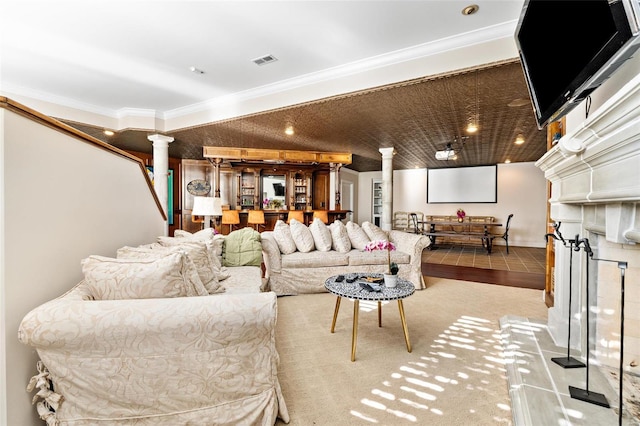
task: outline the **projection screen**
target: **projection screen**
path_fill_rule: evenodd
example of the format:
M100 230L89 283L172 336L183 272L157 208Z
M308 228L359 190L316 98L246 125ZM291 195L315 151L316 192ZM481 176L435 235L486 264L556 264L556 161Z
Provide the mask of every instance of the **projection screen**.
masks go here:
M497 165L490 166L460 167L452 168L428 169L427 180L427 203L497 203Z

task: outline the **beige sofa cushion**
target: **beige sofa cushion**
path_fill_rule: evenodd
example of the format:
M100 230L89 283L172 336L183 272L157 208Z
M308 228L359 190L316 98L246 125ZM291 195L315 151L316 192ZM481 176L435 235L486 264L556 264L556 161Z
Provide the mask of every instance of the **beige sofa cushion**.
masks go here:
M315 249L315 246L312 233L307 226L300 222L294 219L290 220L290 228L292 236L298 251L305 253L307 253Z
M362 251L364 250L366 245L370 242L370 240L365 231L356 223L349 221L346 225L347 232L350 240L352 248L355 248Z
M291 231L289 225L282 220L278 220L275 225L273 231L275 240L281 253L286 254L290 254L296 251L297 247L295 242L292 236Z
M388 233L383 230L379 227L371 222L364 221L361 226L367 235L370 240L373 241L379 240L388 241L389 239Z
M282 256L282 268L302 268L306 269L311 268L345 266L349 264L349 259L347 254L334 251L324 252L316 250L307 253L297 252ZM310 273L314 273L311 270Z
M349 254L349 266L360 265L378 265L387 264L388 260L387 251L383 250L370 252L364 251L352 250ZM395 262L399 264L408 264L410 261L410 254L397 251L390 251L391 262Z
M88 286L93 297L97 300L139 299L195 296L204 296L209 294L200 279L194 265L183 252L172 252L160 257L155 257L147 259L117 259L94 255L90 256L82 261L82 269Z
M184 252L193 263L196 268L199 277L209 294L220 293L226 290L219 284L219 280L211 260L208 249L203 241L192 240L188 240L180 244L169 246L163 246L159 244L155 248L139 247L130 247L126 246L117 250L116 255L117 258L123 258L140 259L165 256L167 252Z
M224 282L226 294L251 293L257 293L267 291L267 280L262 278L262 271L260 267L254 266L239 266L235 267L229 268L232 272L230 278Z
M332 247L332 237L331 232L327 226L321 219L315 218L309 227L312 235L315 247L317 250L325 252L330 251Z
M342 253L348 253L351 249L351 242L349 238L347 230L344 224L341 221L337 220L328 226L330 230L332 238L332 248L336 251Z

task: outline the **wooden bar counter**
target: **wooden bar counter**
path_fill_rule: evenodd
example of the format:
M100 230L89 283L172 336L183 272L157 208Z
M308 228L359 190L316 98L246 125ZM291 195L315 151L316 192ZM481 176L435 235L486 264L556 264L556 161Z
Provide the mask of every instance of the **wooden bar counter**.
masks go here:
M264 228L260 226L260 231L273 230L278 219L286 222L289 210L283 209L277 210L264 210L265 222ZM328 214L329 224L332 223L336 220L342 220L346 218L347 214L351 212L351 210L327 210ZM248 220L248 210L239 210L240 221L239 228L249 226L247 222ZM308 225L313 221L313 210L305 210L304 213L305 224ZM228 233L228 227L224 226L227 228L223 231L224 235Z

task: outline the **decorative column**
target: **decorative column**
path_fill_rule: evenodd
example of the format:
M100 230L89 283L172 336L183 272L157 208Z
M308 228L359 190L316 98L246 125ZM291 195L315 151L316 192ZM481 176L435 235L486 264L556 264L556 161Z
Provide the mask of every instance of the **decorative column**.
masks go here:
M334 189L335 199L333 209L337 210L341 210L341 189L340 170L343 165L340 163L330 163L330 169L334 176Z
M159 201L168 218L173 212L167 212L168 194L168 144L174 141L175 138L159 134L148 135L148 139L153 143L153 158L154 188ZM168 235L168 219L165 223L165 236Z
M395 151L393 147L388 148L380 148L379 151L382 155L382 205L381 228L386 231L390 231L392 227L393 199L393 156L395 155Z
M220 164L222 163L222 159L220 158L212 158L208 161L213 165L214 169L214 197L219 198L221 193L220 190Z

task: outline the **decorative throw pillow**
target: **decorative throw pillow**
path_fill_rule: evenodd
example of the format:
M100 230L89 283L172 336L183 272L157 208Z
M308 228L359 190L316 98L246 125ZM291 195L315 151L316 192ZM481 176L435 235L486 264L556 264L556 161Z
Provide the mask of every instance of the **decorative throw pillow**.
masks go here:
M180 239L192 239L205 241L210 252L211 259L214 264L214 269L216 273L220 273L220 268L222 268L221 258L222 254L222 248L224 236L218 233L212 228L206 228L204 229L193 233L183 230L175 230L174 233L175 238ZM223 274L218 277L221 280L229 277L226 275ZM169 237L161 237L164 238L171 238Z
M224 238L223 251L222 257L224 266L261 266L262 260L262 250L261 237L259 232L249 227L246 227L232 232Z
M351 249L351 244L345 225L341 221L337 220L329 226L331 232L332 240L332 248L337 251L343 253L349 252Z
M196 240L188 240L180 244L168 246L163 246L159 244L157 248L150 249L143 247L123 247L117 250L116 255L117 258L127 258L140 259L165 256L169 252L183 252L188 256L188 261L193 263L200 279L209 294L220 293L226 290L219 284L217 275L211 262L209 254L204 242Z
M220 234L216 234L212 240L206 242L207 246L209 249L214 265L214 271L216 274L219 281L223 281L231 276L227 268L221 264L223 261L222 256L224 245L224 236Z
M317 250L326 252L331 250L332 246L332 239L331 232L325 223L321 219L315 218L309 227L312 235L315 247Z
M214 237L213 239L201 241L193 238L175 237L160 236L156 239L160 245L167 247L184 244L185 243L194 242L204 244L209 255L212 269L219 282L229 277L229 274L223 271L221 260L223 237L219 236Z
M213 239L216 234L215 228L205 228L201 230L194 233L189 232L184 230L174 230L174 236L178 238L194 238L200 240L208 240Z
M274 238L279 248L281 253L286 254L290 254L296 251L297 249L296 245L291 233L290 226L282 220L278 220L275 225L273 232L274 234Z
M117 259L94 255L90 256L82 261L82 268L86 282L95 300L110 300L177 297L209 295L198 276L197 272L184 253L180 252L168 253L164 256L145 259Z
M370 240L373 241L379 240L388 241L389 237L388 233L383 230L379 227L371 222L364 221L361 226L367 235Z
M292 236L298 251L305 253L312 251L315 248L314 241L312 234L308 227L302 223L294 219L292 219L289 226L291 231Z
M349 221L346 225L347 232L353 248L364 251L366 245L371 241L363 229L356 223Z

